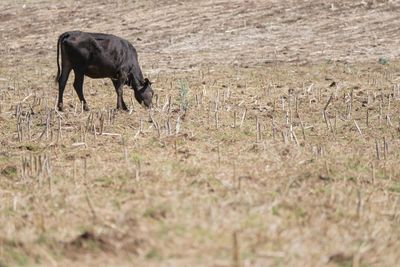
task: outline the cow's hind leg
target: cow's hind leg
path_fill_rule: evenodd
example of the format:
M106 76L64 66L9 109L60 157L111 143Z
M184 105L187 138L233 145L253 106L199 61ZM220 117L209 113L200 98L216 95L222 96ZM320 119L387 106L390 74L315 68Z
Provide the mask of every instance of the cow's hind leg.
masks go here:
M58 79L59 88L59 92L58 99L57 107L59 111L63 111L63 95L64 91L69 75L72 69L66 66L63 66L61 73L61 74Z
M87 103L84 97L83 92L83 87L84 75L82 72L76 71L74 70L75 75L75 79L73 85L76 92L78 96L81 103L82 105L83 103L83 108L85 111L89 111L89 108Z
M126 111L128 110L128 109L123 99L123 89L124 81L122 80L112 80L113 84L115 88L115 90L117 94L117 109L122 109Z

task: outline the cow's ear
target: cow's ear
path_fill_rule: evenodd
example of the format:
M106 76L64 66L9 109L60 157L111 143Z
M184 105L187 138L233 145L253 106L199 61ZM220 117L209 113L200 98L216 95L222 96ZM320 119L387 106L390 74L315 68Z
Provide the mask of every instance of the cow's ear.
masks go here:
M144 79L145 83L144 82L145 86L151 85L152 83L147 79L149 78L146 78Z

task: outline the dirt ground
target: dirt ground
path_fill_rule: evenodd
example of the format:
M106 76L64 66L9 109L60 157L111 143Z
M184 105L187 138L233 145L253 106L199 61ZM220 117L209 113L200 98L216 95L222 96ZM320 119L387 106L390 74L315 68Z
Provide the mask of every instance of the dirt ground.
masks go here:
M400 77L399 73L400 5L397 1L260 1L141 1L100 1L2 0L0 7L0 266L328 266L396 266L400 260L400 153ZM68 29L110 33L129 39L137 49L143 72L152 82L156 93L153 110L145 110L137 104L128 88L123 92L130 112L115 111L116 97L109 79L85 80L84 90L91 112L83 112L73 89L71 75L64 98L65 112L54 110L57 91L55 83L57 37Z

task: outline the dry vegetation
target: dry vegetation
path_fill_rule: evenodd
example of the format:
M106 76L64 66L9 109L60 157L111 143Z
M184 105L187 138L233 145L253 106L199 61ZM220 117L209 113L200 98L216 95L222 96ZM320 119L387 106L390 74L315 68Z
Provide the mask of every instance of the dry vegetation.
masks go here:
M389 1L113 1L21 1L1 1L0 13L0 266L197 266L396 266L400 261L400 138L400 64L394 59L397 55L399 6ZM54 109L57 93L53 80L56 69L56 39L58 34L71 29L115 33L132 41L138 49L143 70L153 82L157 95L154 109L149 112L133 101L129 89L125 88L125 98L131 109L129 113L115 111L116 95L109 80L86 80L84 88L91 111L82 112L70 79L64 101L67 110L61 114Z

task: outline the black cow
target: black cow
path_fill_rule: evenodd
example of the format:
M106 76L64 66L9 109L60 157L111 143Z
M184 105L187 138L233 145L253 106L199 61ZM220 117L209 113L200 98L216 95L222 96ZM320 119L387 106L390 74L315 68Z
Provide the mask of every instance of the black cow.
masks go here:
M127 107L123 100L122 93L123 85L128 85L132 87L136 100L140 103L147 107L151 107L152 103L153 91L151 87L151 83L148 79L144 79L138 62L138 58L136 50L128 41L113 35L98 33L90 33L78 31L72 31L61 34L58 39L57 48L57 62L58 70L56 80L59 85L58 108L61 112L63 109L63 93L71 70L73 70L75 75L73 86L85 110L89 109L83 94L83 87L84 75L93 78L111 78L117 94L117 109L127 110ZM60 72L59 58L60 48L61 50L61 70Z

